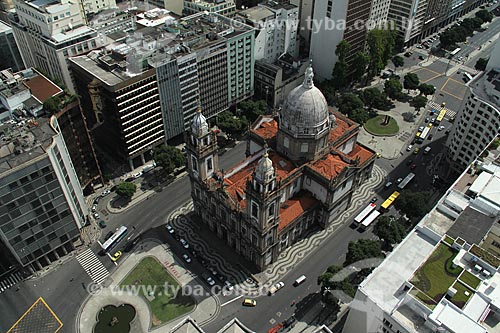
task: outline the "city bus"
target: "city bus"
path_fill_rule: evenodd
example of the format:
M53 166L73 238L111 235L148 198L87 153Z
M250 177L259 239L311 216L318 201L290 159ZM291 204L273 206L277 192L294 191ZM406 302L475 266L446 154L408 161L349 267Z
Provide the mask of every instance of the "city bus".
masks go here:
M409 173L401 182L398 186L399 189L404 189L407 184L415 177L415 174L413 173Z
M361 211L354 219L355 224L358 225L376 208L376 205L373 203L371 203Z
M461 49L460 48L456 48L456 49L451 52L450 51L450 56L452 56L452 57L459 53Z
M112 250L128 233L128 231L127 227L123 226L121 226L111 237L102 244L99 242L104 252L108 252Z
M435 121L435 124L439 124L444 118L447 112L447 111L448 110L445 109L441 110L438 116Z
M362 230L365 230L369 228L369 227L378 217L381 213L379 211L375 210L364 220L360 226L361 231Z
M381 208L385 210L388 210L395 200L399 197L400 193L396 191L392 193L387 200L382 203Z
M426 126L422 132L421 133L419 137L422 140L424 140L429 133L429 132L431 128L432 127Z

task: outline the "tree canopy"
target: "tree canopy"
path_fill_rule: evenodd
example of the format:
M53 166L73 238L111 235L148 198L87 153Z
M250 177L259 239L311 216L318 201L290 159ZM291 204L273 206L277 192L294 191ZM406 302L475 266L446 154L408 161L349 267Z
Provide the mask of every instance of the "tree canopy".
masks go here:
M426 97L422 95L418 95L412 98L412 104L418 112L421 108L425 107L428 101L427 97Z
M402 91L402 86L400 80L396 78L390 78L385 82L384 87L384 91L389 98L393 99L397 99L401 97Z
M405 89L412 90L418 89L420 82L417 74L413 73L407 73L404 77L403 84Z
M405 214L410 218L420 218L428 212L428 207L427 207L431 193L427 192L414 192L406 190L407 191L403 191L395 202L395 207Z
M336 104L338 108L341 113L346 114L353 120L358 123L362 124L368 120L369 116L368 112L364 109L364 105L362 101L359 96L354 93L347 93L342 95L337 99Z
M428 95L432 95L434 94L436 90L435 86L434 86L430 84L422 83L418 86L418 90L420 91L420 94L428 96Z
M491 12L486 9L484 9L479 11L474 15L479 18L484 22L490 22L492 21L494 16Z
M248 125L248 121L245 116L239 117L235 116L229 111L223 111L218 116L218 124L219 128L228 133L233 135L242 133L246 130Z
M364 103L367 107L371 109L374 108L382 110L384 110L388 109L389 103L388 99L386 94L375 87L371 87L366 89L362 91L362 96Z
M352 64L353 68L353 80L358 81L360 81L366 73L367 67L370 61L370 59L369 55L363 52L357 52L355 56Z
M349 43L345 40L342 40L336 47L335 53L337 57L337 61L335 64L332 75L332 79L331 81L335 89L339 90L346 87L347 83L347 77L348 67L346 61L347 56L351 47Z
M248 119L251 122L253 122L261 115L267 114L267 104L265 100L261 100L255 101L249 99L239 103L238 107L242 112Z
M383 247L388 250L390 250L394 244L400 243L405 236L406 235L406 231L402 225L396 219L385 216L378 217L378 220L373 231L376 236L383 242Z
M381 242L376 240L364 239L360 239L357 241L351 241L348 246L348 250L345 261L344 266L349 265L358 261L365 259L373 258L377 257L381 257L382 253L381 248Z
M402 56L396 55L391 60L396 70L399 67L403 67L404 65L404 58Z
M164 173L168 174L173 173L174 169L184 165L185 163L185 158L181 151L174 147L167 145L163 145L155 148L153 152L153 157L156 164L162 168Z
M135 184L131 182L122 182L116 186L116 193L122 197L126 199L131 199L132 197L135 193L137 188Z

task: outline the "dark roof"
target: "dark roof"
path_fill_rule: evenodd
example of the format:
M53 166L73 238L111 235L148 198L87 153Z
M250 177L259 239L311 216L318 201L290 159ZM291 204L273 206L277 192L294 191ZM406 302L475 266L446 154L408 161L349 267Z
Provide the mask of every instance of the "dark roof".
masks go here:
M496 217L490 217L474 209L467 207L460 215L447 233L447 234L453 238L460 237L470 244L480 244L496 220Z

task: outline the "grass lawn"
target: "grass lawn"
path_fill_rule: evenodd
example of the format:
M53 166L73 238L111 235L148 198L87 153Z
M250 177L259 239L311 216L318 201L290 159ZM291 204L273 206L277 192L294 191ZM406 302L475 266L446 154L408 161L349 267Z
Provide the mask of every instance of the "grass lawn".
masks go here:
M437 303L444 297L450 287L462 271L461 267L452 268L451 263L456 254L456 252L451 248L442 243L441 243L429 258L414 275L411 281L413 285ZM426 300L421 299L425 303Z
M462 309L465 305L467 301L471 298L474 293L474 292L463 284L459 282L458 282L453 285L453 286L457 291L455 295L450 299L453 304ZM465 294L466 290L469 294L468 296Z
M475 289L478 287L481 281L478 277L475 276L471 273L467 271L464 271L460 277L460 281Z
M444 239L444 242L450 245L453 245L454 241L454 239L447 235L446 235Z
M195 304L194 300L189 296L185 296L179 291L177 296L173 294L173 290L180 290L177 282L155 258L147 257L142 260L127 276L122 282L120 286L132 285L145 287L138 288L141 295L148 301L152 314L152 322L153 326L157 326L176 318L192 310ZM149 290L154 290L154 299L148 300L145 294Z
M397 123L395 119L391 117L387 125L382 125L383 121L384 121L385 117L384 115L379 115L375 117L368 120L364 125L365 129L372 134L377 135L390 135L395 134L399 132L399 128Z

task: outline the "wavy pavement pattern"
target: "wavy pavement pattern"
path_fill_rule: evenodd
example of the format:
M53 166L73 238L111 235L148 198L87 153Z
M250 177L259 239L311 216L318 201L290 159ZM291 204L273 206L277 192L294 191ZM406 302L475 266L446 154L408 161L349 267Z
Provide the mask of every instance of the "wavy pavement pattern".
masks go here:
M327 229L319 231L311 232L304 238L291 246L282 253L280 255L277 261L270 266L265 272L268 281L264 287L269 287L278 281L298 263L311 252L311 249L318 247L336 231L340 226L344 224L361 205L365 203L367 198L373 193L373 189L381 183L387 175L385 171L379 167L375 165L372 172L370 179L366 182L353 194L351 206L338 217ZM196 251L204 256L205 260L219 272L227 276L235 283L239 283L240 290L249 293L254 293L260 291L253 282L246 281L246 274L240 270L233 267L224 260L222 256L210 249L209 245L197 235L188 222L189 222L185 215L193 210L193 203L190 201L170 214L167 219L189 243L193 245Z

